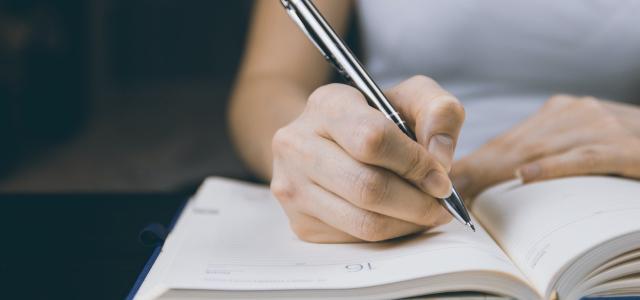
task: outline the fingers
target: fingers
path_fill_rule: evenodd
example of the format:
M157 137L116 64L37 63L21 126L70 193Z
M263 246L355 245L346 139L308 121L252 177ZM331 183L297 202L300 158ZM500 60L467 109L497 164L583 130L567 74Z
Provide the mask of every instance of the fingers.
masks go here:
M314 184L309 184L296 189L282 180L272 182L271 190L284 208L290 220L291 228L297 236L304 240L312 242L344 242L367 241L380 241L398 237L422 231L425 227L386 216L359 208ZM311 199L314 201L297 201L300 199Z
M290 218L290 226L295 234L301 239L308 242L319 243L346 243L361 242L362 240L352 236L335 228L330 226L316 218L310 215L297 212L293 212L287 216Z
M328 192L317 186L313 185L306 189L307 196L315 200L312 202L306 202L307 206L303 209L306 213L311 214L326 224L343 232L349 235L364 241L382 241L422 231L425 227L359 208L329 192Z
M526 183L549 179L569 176L603 174L612 174L635 178L640 178L640 158L636 155L625 153L604 145L592 146L579 147L569 151L555 155L549 156L526 164L517 169L516 174ZM637 145L636 151L640 151L640 145Z
M621 140L628 141L624 129L615 118L603 111L602 105L596 100L592 98L580 98L564 95L557 95L549 99L538 112L508 131L496 137L468 156L455 163L452 173L452 177L456 186L466 198L475 196L487 187L506 180L514 178L516 172L524 177L524 181L529 181L536 177L549 178L562 175L552 175L556 173L579 172L574 174L582 174L590 169L589 164L585 164L563 170L540 171L540 166L536 163L529 165L528 163L540 161L544 162L543 158L551 158L554 163L566 153L575 149L600 145L609 145ZM544 167L556 168L551 165ZM546 174L537 174L541 172Z
M315 183L360 208L413 223L431 227L449 222L451 217L436 200L394 174L381 168L373 167L356 161L340 150L338 146L329 142L325 142L314 146L317 151L321 151L325 155L315 157L313 163L303 167L307 175Z
M317 91L312 98L322 102L320 106L326 116L331 117L323 119L321 115L319 120L322 136L334 141L352 157L363 163L387 169L412 182L425 192L436 197L444 198L451 194L451 183L446 170L439 162L437 158L420 145L406 136L397 126L384 117L381 113L368 106L362 95L356 90L350 87L335 85ZM324 97L325 93L331 93L332 97Z
M418 142L427 148L442 164L447 170L451 168L455 147L465 116L463 107L458 100L445 90L436 81L424 76L414 76L391 89L387 92L388 96L400 113L415 131Z
M362 95L356 89L343 85L328 85L318 89L311 95L303 113L291 123L277 131L272 140L273 160L272 190L289 217L293 229L302 239L315 242L379 241L414 233L450 221L451 217L434 197L447 197L451 192L451 184L447 172L450 166L443 166L443 161L450 164L462 117L443 117L449 106L457 106L454 98L443 96L432 97L428 94L439 88L421 92L420 79L413 84L398 88L401 92L419 96L399 101L405 101L398 108L407 112L407 121L415 125L422 144L414 142L378 111L368 106Z
M310 214L304 213L303 208L308 205L300 200L301 196L308 197L307 193L301 187L301 183L294 183L285 179L280 175L271 182L271 191L278 200L289 219L290 226L293 232L301 239L305 241L319 243L340 243L357 242L362 240L352 236L342 231L328 225Z
M451 183L447 172L434 155L415 142L406 137L393 123L386 119L379 112L372 112L369 114L363 113L362 116L354 116L343 122L327 124L329 134L351 157L363 163L384 168L414 183L424 192L435 197L443 198L451 195ZM353 130L344 130L349 127Z

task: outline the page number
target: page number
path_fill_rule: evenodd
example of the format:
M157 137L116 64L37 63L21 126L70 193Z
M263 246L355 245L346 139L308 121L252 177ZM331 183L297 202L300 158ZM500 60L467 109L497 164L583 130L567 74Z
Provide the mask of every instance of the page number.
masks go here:
M355 272L368 271L372 271L373 269L372 265L371 263L368 263L364 264L354 264L346 265L345 268L347 271L348 272Z

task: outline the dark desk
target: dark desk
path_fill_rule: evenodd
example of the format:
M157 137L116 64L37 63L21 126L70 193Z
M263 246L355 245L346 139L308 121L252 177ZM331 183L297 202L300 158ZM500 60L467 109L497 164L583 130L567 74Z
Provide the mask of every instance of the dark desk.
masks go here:
M147 224L155 222L166 224L171 220L175 212L194 189L174 194L84 195L0 195L0 298L7 299L124 299L152 251L152 247L144 247L138 240L138 233Z

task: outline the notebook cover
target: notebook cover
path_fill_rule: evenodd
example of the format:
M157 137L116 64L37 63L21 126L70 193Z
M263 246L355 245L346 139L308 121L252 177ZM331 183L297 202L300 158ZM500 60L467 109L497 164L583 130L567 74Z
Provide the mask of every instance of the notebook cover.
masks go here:
M138 291L155 262L157 258L161 252L164 240L156 246L153 251L150 257L145 264L141 272L138 276L132 288L128 294L125 299L128 300L133 300ZM190 198L186 198L188 199L183 202L174 215L167 229L167 235L170 233L180 216Z

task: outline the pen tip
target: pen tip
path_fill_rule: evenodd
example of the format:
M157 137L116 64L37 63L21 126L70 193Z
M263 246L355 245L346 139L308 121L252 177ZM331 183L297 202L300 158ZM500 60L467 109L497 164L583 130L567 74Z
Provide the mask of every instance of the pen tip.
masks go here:
M470 228L474 231L472 232L476 232L475 226L473 224L469 224Z

